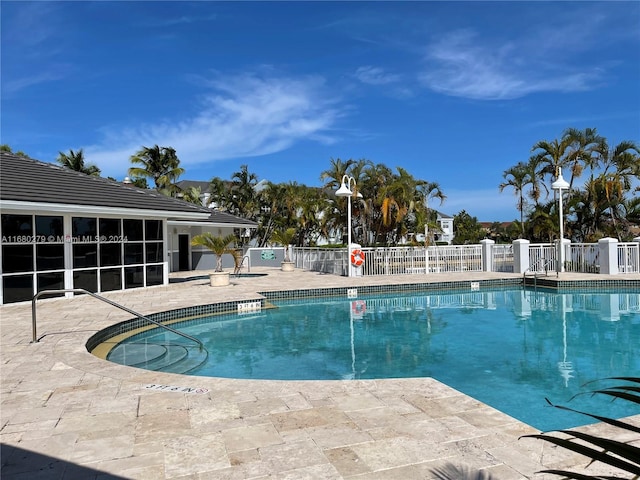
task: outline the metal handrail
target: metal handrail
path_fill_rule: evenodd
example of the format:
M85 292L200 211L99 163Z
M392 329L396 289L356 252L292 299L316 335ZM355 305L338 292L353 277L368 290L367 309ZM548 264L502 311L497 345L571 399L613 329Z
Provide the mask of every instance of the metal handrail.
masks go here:
M541 258L538 262L534 262L534 264L529 266L523 273L523 288L525 287L526 279L526 275L529 270L533 273L534 281L534 288L537 288L537 268L541 262L542 264L541 266L545 268L545 276L548 272L547 267L553 263L553 259L549 259ZM556 272L557 277L559 272Z
M39 297L44 294L69 293L84 293L129 313L178 335L197 343L201 349L205 349L203 342L196 338L172 328L157 321L149 318L137 312L106 298L81 288L73 288L75 289L44 290L37 293L32 300L32 326L33 334L32 343L38 343L37 332L36 302Z

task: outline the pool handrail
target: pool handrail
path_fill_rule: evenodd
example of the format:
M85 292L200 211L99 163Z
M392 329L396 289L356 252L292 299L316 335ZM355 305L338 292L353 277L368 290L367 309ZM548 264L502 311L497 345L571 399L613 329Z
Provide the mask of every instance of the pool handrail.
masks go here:
M36 302L39 297L44 294L71 293L83 293L88 295L129 313L158 326L178 335L188 339L198 344L201 350L205 348L203 342L196 338L181 332L161 323L113 301L87 290L80 288L72 288L74 289L44 290L37 293L32 300L32 343L38 343L37 334Z

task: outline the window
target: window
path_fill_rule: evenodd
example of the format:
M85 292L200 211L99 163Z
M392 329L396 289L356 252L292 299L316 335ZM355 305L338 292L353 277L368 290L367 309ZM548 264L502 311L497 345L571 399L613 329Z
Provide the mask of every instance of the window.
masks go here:
M145 240L149 241L152 240L163 240L162 221L158 220L145 220Z
M72 217L72 236L74 237L74 241L97 241L97 218L81 217Z
M29 245L2 245L2 269L3 273L28 272L34 270L34 254L32 245L28 244Z
M73 244L73 268L77 268L96 267L98 264L98 248L97 244Z
M91 292L97 292L98 280L97 270L80 270L73 273L74 288L81 288Z
M24 215L2 214L1 218L2 234L2 243L25 243L23 236L33 236L32 215Z
M123 221L123 230L124 240L128 242L143 241L143 220L125 219Z
M33 289L33 275L21 275L17 276L6 276L3 280L3 303L11 303L31 300L34 296Z

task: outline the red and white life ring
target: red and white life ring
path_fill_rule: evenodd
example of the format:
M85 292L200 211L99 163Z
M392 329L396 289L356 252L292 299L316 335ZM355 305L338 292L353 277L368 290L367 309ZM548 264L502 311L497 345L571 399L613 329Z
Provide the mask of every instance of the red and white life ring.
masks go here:
M357 248L353 250L352 251L350 256L351 264L357 267L359 267L363 264L365 259L365 255L363 251Z

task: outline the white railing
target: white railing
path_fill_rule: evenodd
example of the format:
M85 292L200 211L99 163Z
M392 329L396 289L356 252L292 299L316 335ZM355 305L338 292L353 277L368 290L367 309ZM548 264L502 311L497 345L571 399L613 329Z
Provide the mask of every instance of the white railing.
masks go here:
M529 249L529 258L530 272L535 273L544 273L556 271L556 258L557 254L555 245L551 244L530 244Z
M365 276L396 275L413 275L437 273L470 272L483 272L482 245L446 245L444 246L416 247L363 247L364 262L359 273ZM293 256L297 268L339 275L347 275L350 262L349 254L346 249L307 247L294 247ZM600 244L572 243L564 243L565 272L599 273L601 269ZM557 244L529 244L529 265L527 271L533 273L557 272ZM640 242L629 242L617 244L618 273L640 273ZM514 244L510 245L492 245L490 249L492 272L514 272Z
M494 244L491 249L492 259L492 271L497 272L514 272L514 261L513 244Z
M599 244L572 243L567 245L568 253L565 259L565 271L568 272L591 273L598 273L600 269L599 258Z
M640 243L634 242L628 242L626 243L619 243L617 247L618 266L618 270L620 274L640 273Z
M364 262L362 266L362 275L368 276L463 272L471 272L482 271L482 254L480 245L460 245L456 246L402 247L365 247L361 249L364 253ZM334 274L343 275L347 274L349 258L345 249L334 249L311 247L295 247L293 256L297 268Z
M293 258L296 268L306 270L339 275L346 275L347 269L347 251L344 249L309 247L293 247Z

